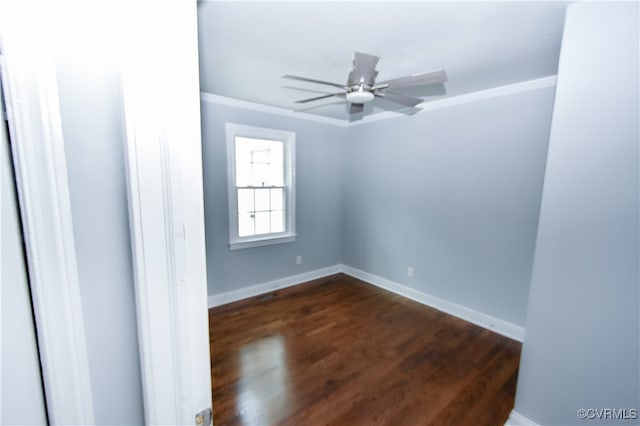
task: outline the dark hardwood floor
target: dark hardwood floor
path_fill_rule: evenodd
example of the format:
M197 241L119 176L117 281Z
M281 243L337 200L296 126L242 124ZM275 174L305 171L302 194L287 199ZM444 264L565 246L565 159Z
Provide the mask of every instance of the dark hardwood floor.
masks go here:
M214 425L394 425L482 425L503 426L513 405L520 350L519 343L415 302L366 284L345 275L339 274L262 296L215 308L209 311L212 367Z

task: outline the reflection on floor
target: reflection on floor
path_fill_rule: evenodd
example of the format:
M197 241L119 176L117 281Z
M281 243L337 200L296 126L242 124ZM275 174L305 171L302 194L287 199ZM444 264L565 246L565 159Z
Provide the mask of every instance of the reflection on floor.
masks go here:
M240 416L248 419L259 418L261 413L268 411L276 418L285 414L289 403L287 388L287 372L286 353L284 345L284 340L280 334L259 339L240 348L240 366L241 370L240 377L237 387L239 391L237 405L240 409Z
M343 275L339 274L273 293L273 297L249 299L210 310L210 317L214 424L263 426L276 424L289 425L503 425L513 405L520 349L519 343L453 317Z

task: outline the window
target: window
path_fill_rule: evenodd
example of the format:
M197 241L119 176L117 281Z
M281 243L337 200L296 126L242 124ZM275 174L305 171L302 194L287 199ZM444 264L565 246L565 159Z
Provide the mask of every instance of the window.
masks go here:
M295 174L294 159L295 133L278 130L227 123L226 128L228 167L229 199L230 249L237 249L293 241L295 237L295 204L294 200Z

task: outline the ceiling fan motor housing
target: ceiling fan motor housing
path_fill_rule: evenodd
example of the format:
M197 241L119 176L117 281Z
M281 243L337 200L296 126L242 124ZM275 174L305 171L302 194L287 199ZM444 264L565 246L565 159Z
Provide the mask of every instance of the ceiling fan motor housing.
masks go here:
M371 86L366 86L362 84L349 87L346 96L347 101L358 104L363 104L371 101L374 99L374 95L373 90Z

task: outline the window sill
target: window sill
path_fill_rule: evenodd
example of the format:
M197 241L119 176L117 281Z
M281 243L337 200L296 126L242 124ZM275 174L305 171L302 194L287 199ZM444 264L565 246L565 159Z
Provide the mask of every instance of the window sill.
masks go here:
M296 234L278 234L277 236L255 237L257 238L246 239L231 241L229 245L230 250L234 250L270 245L275 244L286 243L295 241Z

